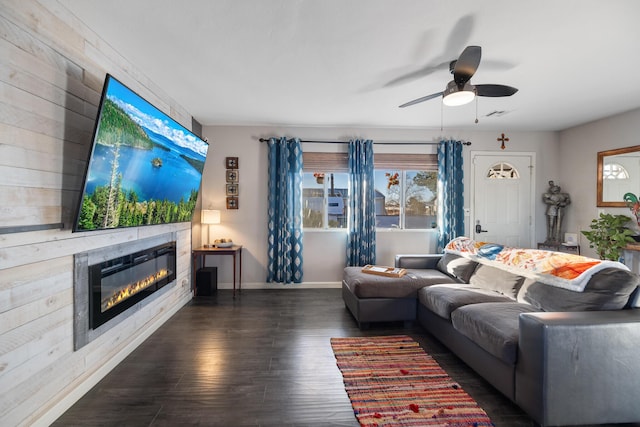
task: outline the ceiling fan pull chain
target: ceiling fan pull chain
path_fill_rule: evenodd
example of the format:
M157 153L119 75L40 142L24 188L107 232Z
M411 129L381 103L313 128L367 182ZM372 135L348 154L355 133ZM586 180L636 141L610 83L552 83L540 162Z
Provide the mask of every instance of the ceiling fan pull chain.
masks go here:
M479 121L478 120L478 98L476 95L475 102L475 115L476 115L475 119L475 123L476 125Z

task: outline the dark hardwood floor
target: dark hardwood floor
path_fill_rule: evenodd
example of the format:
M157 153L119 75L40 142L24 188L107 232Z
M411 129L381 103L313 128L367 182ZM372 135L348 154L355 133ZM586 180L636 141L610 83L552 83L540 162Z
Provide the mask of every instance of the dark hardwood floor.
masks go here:
M288 290L245 290L233 300L231 291L219 290L214 296L196 298L176 314L52 425L57 426L274 426L358 426L330 346L330 337L406 334L416 339L465 390L477 400L498 427L533 426L531 420L519 409L474 373L418 325L408 328L399 323L373 325L366 331L359 330L343 303L339 289L292 289Z

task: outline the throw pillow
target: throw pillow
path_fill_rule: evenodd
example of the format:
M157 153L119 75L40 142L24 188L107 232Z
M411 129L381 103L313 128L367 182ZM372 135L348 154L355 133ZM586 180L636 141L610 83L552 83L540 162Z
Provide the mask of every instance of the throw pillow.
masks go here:
M500 293L511 298L516 299L518 292L524 281L524 277L498 268L482 264L480 264L474 273L470 278L469 283L480 288L492 290Z
M468 283L470 277L475 270L478 264L477 262L460 256L455 254L448 253L444 253L442 257L437 264L437 269L444 273L456 278L464 283Z

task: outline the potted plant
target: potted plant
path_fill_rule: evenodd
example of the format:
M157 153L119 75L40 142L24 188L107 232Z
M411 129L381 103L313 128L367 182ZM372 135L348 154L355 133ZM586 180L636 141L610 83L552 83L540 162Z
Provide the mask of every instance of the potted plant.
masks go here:
M604 260L612 260L616 261L620 259L622 250L626 247L628 243L635 242L631 236L635 233L625 225L631 220L628 216L622 215L614 215L606 213L601 213L597 219L593 219L590 226L591 231L582 231L590 243L590 248L595 248L600 258Z

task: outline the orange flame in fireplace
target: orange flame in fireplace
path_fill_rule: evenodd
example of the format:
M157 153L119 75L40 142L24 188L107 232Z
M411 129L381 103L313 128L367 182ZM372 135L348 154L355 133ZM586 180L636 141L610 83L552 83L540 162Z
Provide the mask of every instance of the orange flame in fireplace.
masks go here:
M169 275L169 269L161 269L156 273L127 286L119 290L112 296L102 301L101 307L102 313L121 302L145 289Z

